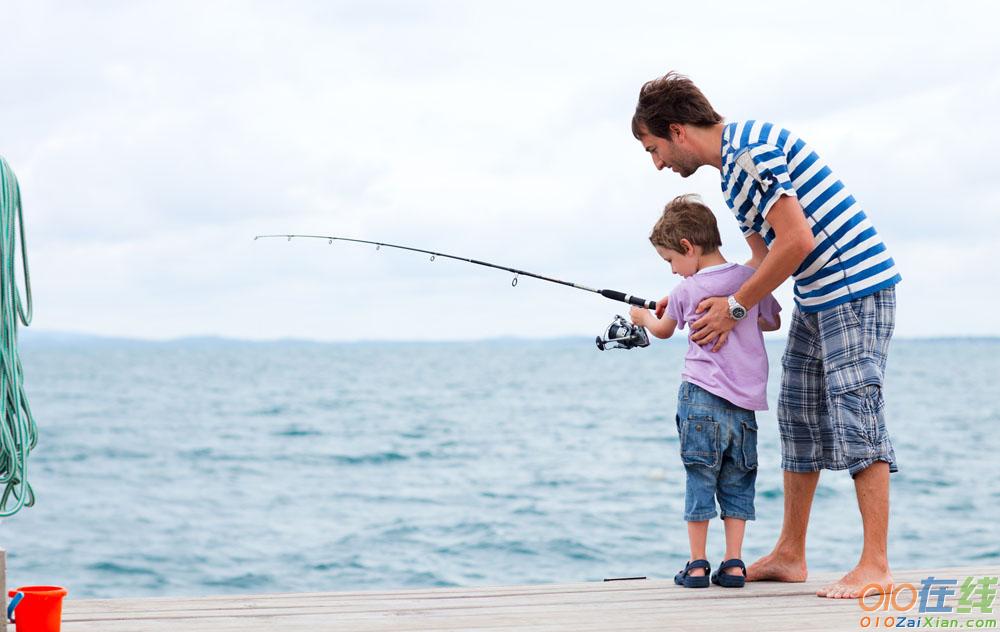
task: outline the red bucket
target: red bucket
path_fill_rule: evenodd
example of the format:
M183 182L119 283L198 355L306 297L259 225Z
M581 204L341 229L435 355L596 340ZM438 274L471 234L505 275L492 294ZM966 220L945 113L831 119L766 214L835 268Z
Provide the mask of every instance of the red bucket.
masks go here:
M67 594L67 590L57 586L26 586L9 591L8 596L13 598L9 610L13 612L13 620L17 632L59 632L61 623L62 600ZM24 597L15 603L18 593Z

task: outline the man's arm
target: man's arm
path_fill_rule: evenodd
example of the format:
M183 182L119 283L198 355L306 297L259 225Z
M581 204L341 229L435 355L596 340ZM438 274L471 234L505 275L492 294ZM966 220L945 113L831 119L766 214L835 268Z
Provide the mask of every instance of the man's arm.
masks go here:
M734 295L737 301L748 309L773 291L795 272L805 258L811 253L815 246L814 236L797 198L785 195L777 201L768 213L767 220L776 234L769 251L757 270Z
M792 275L815 246L813 234L797 198L786 194L774 203L766 218L775 233L771 248L757 270L734 295L736 300L747 309L755 305ZM729 332L737 323L729 316L727 297L706 298L699 304L697 312L705 314L691 325L693 332L691 339L702 345L716 341L712 351L717 351L724 344Z

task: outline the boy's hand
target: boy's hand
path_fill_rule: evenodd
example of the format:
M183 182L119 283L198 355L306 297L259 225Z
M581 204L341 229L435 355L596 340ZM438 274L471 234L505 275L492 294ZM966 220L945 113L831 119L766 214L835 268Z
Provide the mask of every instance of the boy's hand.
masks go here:
M656 305L655 315L658 319L662 317L668 305L669 299L669 295L659 300Z
M651 313L647 310L633 305L630 309L630 318L633 323L637 325L646 327L646 320Z

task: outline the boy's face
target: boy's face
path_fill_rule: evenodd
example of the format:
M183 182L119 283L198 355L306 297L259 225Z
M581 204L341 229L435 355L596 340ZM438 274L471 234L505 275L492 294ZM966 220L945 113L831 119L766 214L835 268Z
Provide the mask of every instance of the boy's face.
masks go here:
M685 239L680 243L687 248L687 254L683 253L667 248L660 246L655 246L656 251L664 260L670 264L673 273L682 276L686 278L694 275L697 271L698 256L693 246Z

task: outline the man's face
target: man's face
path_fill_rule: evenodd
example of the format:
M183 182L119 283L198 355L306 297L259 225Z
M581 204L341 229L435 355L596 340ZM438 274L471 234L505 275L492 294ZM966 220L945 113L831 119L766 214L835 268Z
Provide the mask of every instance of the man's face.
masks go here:
M673 141L654 135L643 126L640 130L640 141L646 151L650 153L656 170L661 170L666 167L686 178L691 175L702 165L686 142L686 138L682 135L676 135Z

